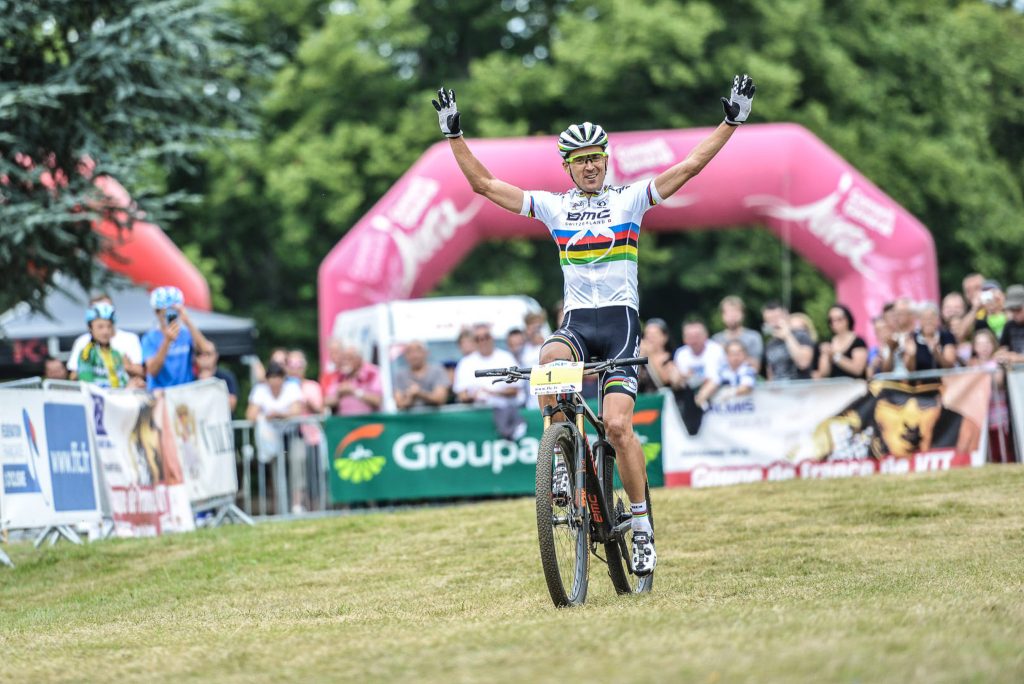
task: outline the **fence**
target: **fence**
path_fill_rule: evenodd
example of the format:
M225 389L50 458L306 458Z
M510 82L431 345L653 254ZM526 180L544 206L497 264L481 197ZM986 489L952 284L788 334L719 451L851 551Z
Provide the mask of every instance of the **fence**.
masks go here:
M236 420L232 422L240 472L241 489L238 502L248 515L264 516L327 510L329 506L328 483L328 458L322 417L310 416L280 421L260 421Z

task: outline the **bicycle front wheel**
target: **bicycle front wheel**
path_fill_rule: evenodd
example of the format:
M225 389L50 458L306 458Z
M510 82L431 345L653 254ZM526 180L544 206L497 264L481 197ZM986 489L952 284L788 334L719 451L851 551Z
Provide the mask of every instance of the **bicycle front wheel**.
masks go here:
M610 578L617 593L621 594L650 592L653 587L654 573L644 576L637 576L631 571L632 529L628 528L605 545ZM628 497L622 485L615 487L615 461L606 451L600 464L604 494L611 510L613 523L618 525L627 521L631 516ZM654 520L649 488L645 481L645 494L649 517L653 527Z
M541 563L550 596L556 607L580 605L585 601L589 576L589 515L582 497L576 490L575 474L577 465L575 461L577 438L573 428L565 423L554 423L544 433L539 447L536 468L536 511ZM560 463L568 472L568 491L563 491L560 484L555 481L555 472L561 470Z

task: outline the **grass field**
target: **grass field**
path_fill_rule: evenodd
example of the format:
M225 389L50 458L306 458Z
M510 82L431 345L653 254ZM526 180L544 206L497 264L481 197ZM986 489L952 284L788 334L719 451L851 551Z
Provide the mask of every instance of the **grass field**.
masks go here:
M652 595L616 598L600 563L592 566L589 601L583 609L554 610L545 591L536 549L532 500L235 527L155 540L131 540L33 550L27 543L6 547L18 568L0 570L0 681L9 682L68 681L497 681L696 682L767 681L1024 682L1024 467L990 467L942 474L815 482L798 481L699 491L658 490L654 494L660 561Z

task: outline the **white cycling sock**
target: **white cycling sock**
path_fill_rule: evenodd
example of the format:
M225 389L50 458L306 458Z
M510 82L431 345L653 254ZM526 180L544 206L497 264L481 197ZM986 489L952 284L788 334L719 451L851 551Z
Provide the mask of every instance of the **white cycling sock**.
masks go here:
M642 531L653 535L653 529L650 520L646 502L632 503L630 505L632 515L631 524L632 531Z

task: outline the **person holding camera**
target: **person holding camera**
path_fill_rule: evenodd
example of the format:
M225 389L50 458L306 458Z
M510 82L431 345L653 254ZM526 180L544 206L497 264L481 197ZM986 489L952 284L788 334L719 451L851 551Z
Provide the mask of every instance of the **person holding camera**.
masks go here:
M810 379L814 366L815 343L807 331L791 328L789 311L779 302L771 300L762 307L763 331L767 338L764 347L764 361L762 368L768 380L787 380Z
M191 320L186 311L181 290L172 286L157 287L151 294L150 303L157 316L157 327L147 332L141 339L143 361L146 371L148 391L184 384L195 380L193 370L194 358L197 351L210 352L214 348Z

